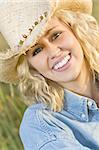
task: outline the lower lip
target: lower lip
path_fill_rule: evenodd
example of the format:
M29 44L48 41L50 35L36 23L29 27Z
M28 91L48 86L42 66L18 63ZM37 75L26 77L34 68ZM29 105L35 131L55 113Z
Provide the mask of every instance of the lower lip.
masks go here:
M60 72L66 70L70 67L71 63L71 59L72 57L70 53L70 58L66 64L62 67L58 69L52 69L55 71Z

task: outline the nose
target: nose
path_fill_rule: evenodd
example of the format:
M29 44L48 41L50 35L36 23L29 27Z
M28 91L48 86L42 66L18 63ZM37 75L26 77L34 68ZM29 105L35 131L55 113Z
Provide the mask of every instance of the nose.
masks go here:
M61 55L61 52L59 48L57 46L57 48L53 45L54 46L51 45L50 49L48 50L49 58L51 59L55 59L53 58L57 57Z
M56 57L60 56L62 52L61 53L61 48L58 47L58 44L53 43L51 42L47 39L43 39L44 46L44 50L45 48L48 54L48 56L50 59L54 59Z

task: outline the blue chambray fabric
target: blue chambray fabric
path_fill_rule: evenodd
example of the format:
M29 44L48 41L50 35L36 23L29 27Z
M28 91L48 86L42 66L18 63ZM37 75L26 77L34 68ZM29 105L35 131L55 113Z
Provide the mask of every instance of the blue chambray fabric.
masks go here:
M96 104L95 101L87 97L81 96L65 89L64 92L65 92L64 99L64 107L62 111L60 112L54 112L49 109L46 105L42 103L34 104L28 107L25 112L21 122L19 131L22 142L25 150L99 150L99 109Z

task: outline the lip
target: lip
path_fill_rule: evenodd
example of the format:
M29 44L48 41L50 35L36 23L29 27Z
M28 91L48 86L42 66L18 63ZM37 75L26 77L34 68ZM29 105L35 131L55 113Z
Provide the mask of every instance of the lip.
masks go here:
M53 64L52 69L53 69L55 65L63 60L65 56L66 58L67 55L71 55L71 53L68 53L68 54L60 58Z
M59 72L66 70L70 67L71 63L71 59L72 59L71 53L69 53L70 57L69 61L66 63L68 64L66 64L62 67L58 69L53 69L54 71Z

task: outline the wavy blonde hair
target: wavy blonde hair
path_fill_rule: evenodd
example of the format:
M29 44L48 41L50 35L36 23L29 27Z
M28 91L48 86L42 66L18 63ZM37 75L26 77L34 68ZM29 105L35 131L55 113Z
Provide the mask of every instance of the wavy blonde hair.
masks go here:
M26 56L22 55L19 60L17 68L19 76L21 77L19 85L19 88L22 94L26 100L25 102L27 105L31 105L32 103L43 102L47 104L53 111L61 111L63 107L64 94L64 90L63 87L62 87L55 82L48 79L47 79L40 74L33 68L31 67L27 61ZM86 59L89 65L91 73L92 73L94 81L98 83L99 86L99 43L98 45L99 39L99 28L97 22L94 17L91 16L83 13L69 11L63 10L59 10L54 13L54 15L58 17L61 21L68 25L69 27L75 35L81 45Z

